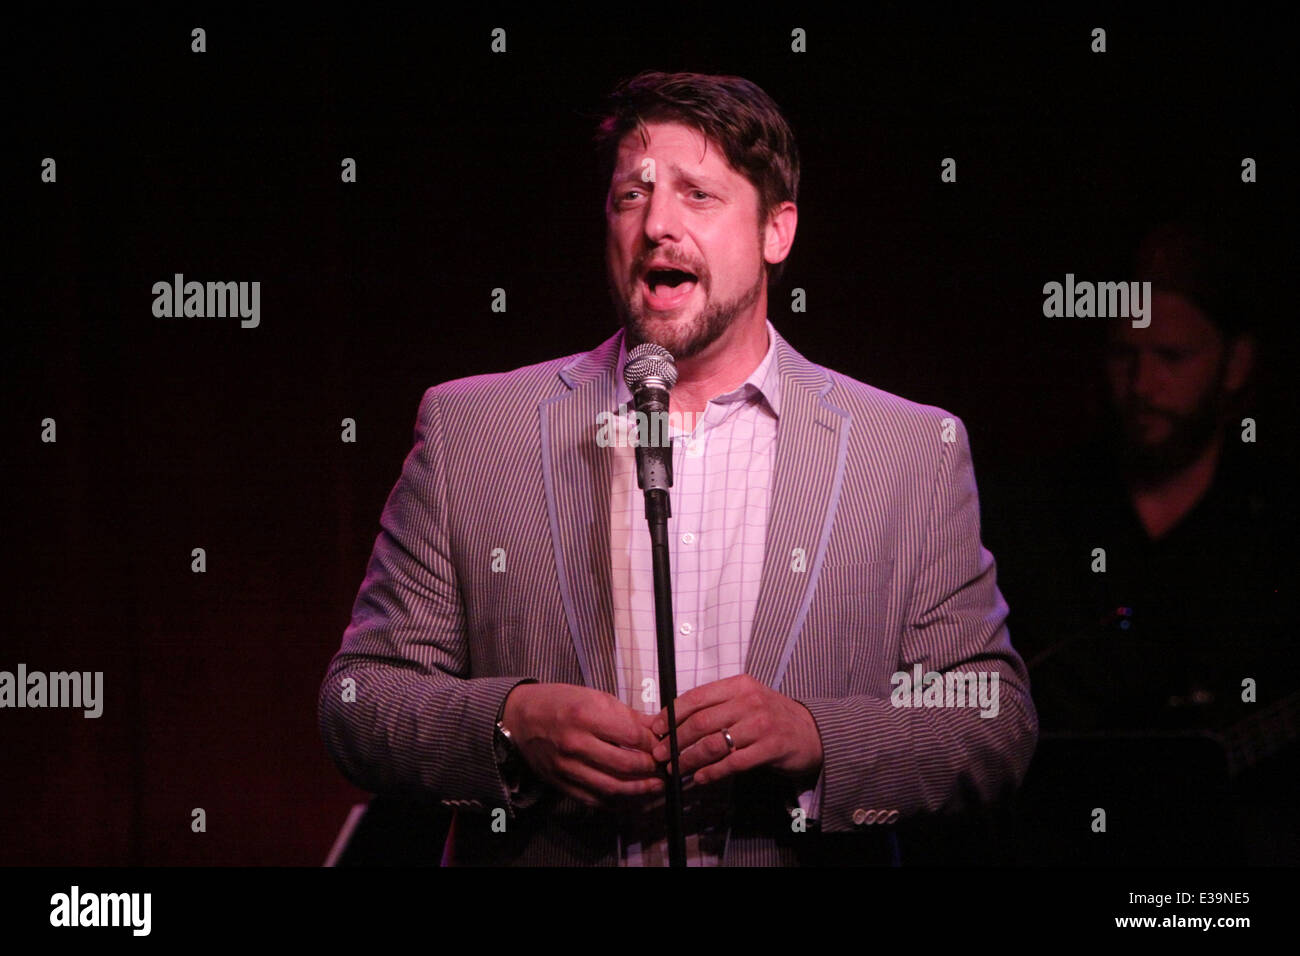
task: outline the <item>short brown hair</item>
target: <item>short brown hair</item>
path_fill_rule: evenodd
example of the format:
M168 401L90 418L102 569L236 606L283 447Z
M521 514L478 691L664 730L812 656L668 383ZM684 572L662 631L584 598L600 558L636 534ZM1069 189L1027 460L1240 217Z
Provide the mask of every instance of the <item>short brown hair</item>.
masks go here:
M1250 329L1253 323L1243 293L1240 260L1227 242L1222 229L1193 216L1166 222L1152 229L1142 240L1136 258L1136 278L1140 281L1152 281L1153 290L1179 293L1194 302L1225 338L1230 339Z
M599 124L595 138L606 183L612 174L619 144L628 132L644 129L646 122L671 120L696 129L721 147L728 163L755 186L759 196L760 228L780 203L797 201L800 172L798 149L790 127L774 101L758 85L741 77L647 71L621 82L610 95L607 112ZM770 284L779 281L785 262L766 265Z

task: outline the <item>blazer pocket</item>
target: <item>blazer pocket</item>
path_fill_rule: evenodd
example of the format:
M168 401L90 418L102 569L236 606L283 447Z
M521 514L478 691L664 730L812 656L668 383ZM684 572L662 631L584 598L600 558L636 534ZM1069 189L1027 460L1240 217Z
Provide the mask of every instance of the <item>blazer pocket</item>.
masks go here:
M822 567L800 644L808 654L809 662L821 675L817 682L825 681L824 690L834 696L874 693L879 686L887 686L896 654L896 638L888 632L890 589L894 563L892 558L862 562L826 564Z
M894 563L892 559L879 559L865 562L835 563L827 563L822 567L817 587L819 595L825 587L838 596L879 593L887 591L892 573Z

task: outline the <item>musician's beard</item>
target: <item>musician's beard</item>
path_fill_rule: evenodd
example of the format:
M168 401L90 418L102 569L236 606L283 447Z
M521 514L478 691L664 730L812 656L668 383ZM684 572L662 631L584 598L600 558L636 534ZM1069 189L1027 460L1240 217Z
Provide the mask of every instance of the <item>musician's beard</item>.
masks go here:
M1191 413L1183 414L1133 404L1115 411L1122 463L1128 476L1140 485L1159 484L1183 471L1195 462L1215 439L1223 425L1223 404L1217 390L1210 390L1203 401ZM1143 439L1136 417L1142 411L1160 416L1170 424L1169 432L1165 438L1155 443Z

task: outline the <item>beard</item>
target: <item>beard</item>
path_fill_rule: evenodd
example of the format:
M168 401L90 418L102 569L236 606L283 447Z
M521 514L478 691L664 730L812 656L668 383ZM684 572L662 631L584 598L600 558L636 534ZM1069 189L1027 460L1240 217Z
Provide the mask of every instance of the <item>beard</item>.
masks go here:
M1197 407L1188 414L1174 413L1138 402L1131 402L1115 411L1122 459L1127 472L1141 482L1160 481L1181 471L1193 463L1214 439L1221 426L1223 404L1216 389L1211 389ZM1165 420L1169 428L1166 437L1156 443L1143 439L1138 416L1144 413L1153 414Z
M634 277L626 289L617 289L611 276L610 285L611 295L625 331L626 347L629 351L637 345L647 342L662 346L677 360L693 358L717 341L739 316L757 302L763 291L764 272L761 266L752 285L730 301L710 302L711 276L706 270L682 264L697 276L697 286L705 295L706 304L689 318L667 318L672 313L655 313L640 299L641 271L639 262L633 272Z

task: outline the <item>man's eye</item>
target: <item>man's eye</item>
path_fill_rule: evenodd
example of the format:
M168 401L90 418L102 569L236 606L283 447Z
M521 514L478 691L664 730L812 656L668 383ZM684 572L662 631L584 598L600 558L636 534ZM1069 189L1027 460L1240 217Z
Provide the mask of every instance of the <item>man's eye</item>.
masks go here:
M712 198L710 194L707 193L702 190L692 190L692 196L698 198L702 200Z

